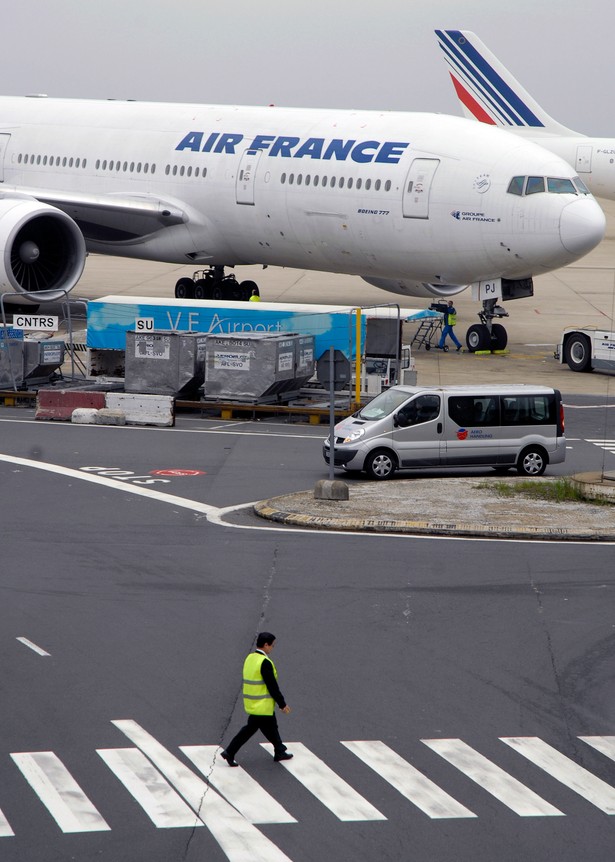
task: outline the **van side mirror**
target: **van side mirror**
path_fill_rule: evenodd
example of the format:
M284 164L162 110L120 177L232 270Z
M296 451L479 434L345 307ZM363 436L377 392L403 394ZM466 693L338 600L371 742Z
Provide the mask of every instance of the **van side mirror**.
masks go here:
M393 421L394 427L407 427L409 423L407 417L401 412L393 415Z

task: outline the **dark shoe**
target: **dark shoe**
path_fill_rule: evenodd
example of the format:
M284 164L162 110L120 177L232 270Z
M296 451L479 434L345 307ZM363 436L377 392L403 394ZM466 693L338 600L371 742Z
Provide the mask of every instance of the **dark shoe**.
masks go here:
M239 764L235 761L233 757L229 755L227 751L223 750L220 755L227 763L228 767L238 767Z
M293 758L293 754L288 752L283 752L279 754L274 756L274 761L277 762L289 760Z
M462 350L462 346L458 346L460 347L457 347L456 352L463 352Z

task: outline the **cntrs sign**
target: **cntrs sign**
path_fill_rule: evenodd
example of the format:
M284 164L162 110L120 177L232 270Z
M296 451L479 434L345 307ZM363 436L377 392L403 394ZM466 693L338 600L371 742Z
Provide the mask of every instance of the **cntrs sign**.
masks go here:
M57 331L59 319L57 316L49 316L20 314L22 315L13 315L13 326L19 329L29 331Z

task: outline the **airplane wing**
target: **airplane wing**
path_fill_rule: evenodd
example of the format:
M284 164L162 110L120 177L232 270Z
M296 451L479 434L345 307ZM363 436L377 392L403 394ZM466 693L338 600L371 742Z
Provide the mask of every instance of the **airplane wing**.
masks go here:
M0 198L10 198L33 199L61 210L77 223L86 241L122 243L139 242L145 237L169 226L189 222L189 215L180 203L145 194L124 196L120 194L93 195L40 188L29 188L23 191L4 187Z
M511 130L527 129L559 135L576 134L557 122L539 105L506 68L473 32L457 30L435 30L439 44L443 52L456 93L466 117Z

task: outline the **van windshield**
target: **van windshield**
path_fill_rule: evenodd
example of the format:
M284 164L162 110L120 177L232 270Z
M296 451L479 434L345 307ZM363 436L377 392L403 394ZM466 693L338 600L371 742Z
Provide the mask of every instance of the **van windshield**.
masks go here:
M383 392L377 396L356 414L356 417L365 420L378 420L391 414L409 398L408 392L404 392L391 388Z

